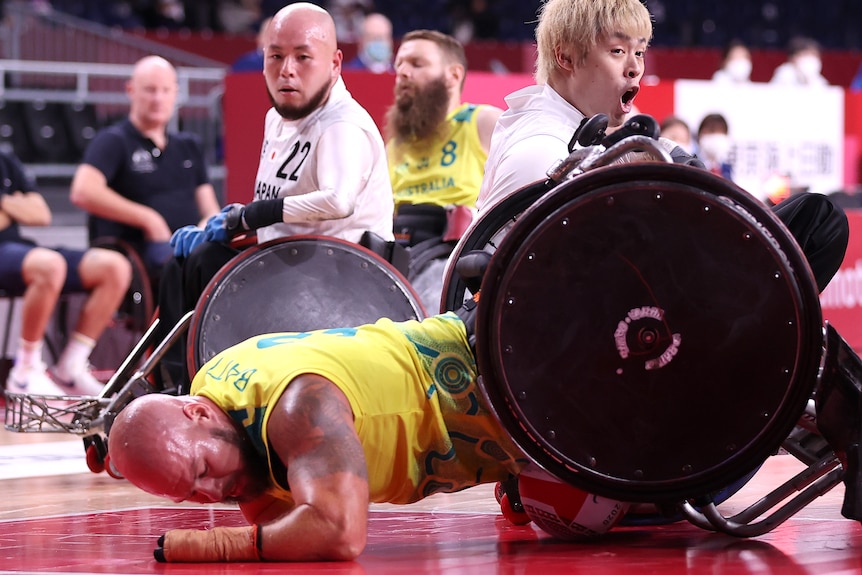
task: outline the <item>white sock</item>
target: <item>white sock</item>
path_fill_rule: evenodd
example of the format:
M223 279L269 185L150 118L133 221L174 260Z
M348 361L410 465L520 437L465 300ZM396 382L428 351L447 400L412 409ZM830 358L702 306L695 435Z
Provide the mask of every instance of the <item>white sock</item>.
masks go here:
M24 368L34 367L40 363L42 359L42 352L43 344L42 340L36 341L29 341L22 338L19 341L15 357L14 365Z
M68 379L77 374L87 369L88 359L95 345L95 340L77 332L73 332L55 367L55 371L58 377L62 379Z

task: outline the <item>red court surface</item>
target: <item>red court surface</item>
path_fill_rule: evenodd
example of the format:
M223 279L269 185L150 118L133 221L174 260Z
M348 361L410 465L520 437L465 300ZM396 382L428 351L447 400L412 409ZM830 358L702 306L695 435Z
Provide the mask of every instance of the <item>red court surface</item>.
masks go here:
M142 493L126 483L101 475L62 470L84 456L75 441L67 439L23 437L3 431L0 443L0 473L5 465L17 470L32 459L35 477L0 478L0 574L13 573L204 573L459 574L606 574L616 573L707 574L711 575L769 573L819 575L862 572L862 526L839 516L843 488L834 488L773 531L755 539L741 539L702 530L684 521L663 526L617 528L600 540L586 543L559 542L529 526L513 526L498 513L490 485L452 495L436 496L413 506L372 506L367 549L355 562L287 564L159 564L151 558L155 541L166 529L242 525L240 511L226 506L173 505ZM789 455L771 457L741 492L721 507L731 513L748 505L798 471L801 465ZM51 465L55 471L37 471L50 449L64 448ZM23 444L29 455L8 456Z

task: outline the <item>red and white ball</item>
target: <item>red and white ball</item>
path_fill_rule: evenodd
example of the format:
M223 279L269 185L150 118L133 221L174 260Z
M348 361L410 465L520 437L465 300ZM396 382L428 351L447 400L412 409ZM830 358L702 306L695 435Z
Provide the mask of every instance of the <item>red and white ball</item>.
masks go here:
M564 482L533 464L529 464L519 476L519 493L525 512L540 529L557 538L571 540L588 539L605 533L618 523L628 510L630 504L591 494Z

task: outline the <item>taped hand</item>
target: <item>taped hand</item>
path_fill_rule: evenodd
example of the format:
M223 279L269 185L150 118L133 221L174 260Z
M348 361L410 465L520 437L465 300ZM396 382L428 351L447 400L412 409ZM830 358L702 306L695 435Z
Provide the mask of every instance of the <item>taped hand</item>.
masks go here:
M173 248L173 253L175 257L186 257L200 244L205 240L205 231L193 225L189 225L178 229L174 232L170 240L170 244Z
M216 562L237 562L260 561L259 527L255 525L248 527L216 527L208 530L177 529L169 531L159 539L153 555L158 562L180 562L193 563Z

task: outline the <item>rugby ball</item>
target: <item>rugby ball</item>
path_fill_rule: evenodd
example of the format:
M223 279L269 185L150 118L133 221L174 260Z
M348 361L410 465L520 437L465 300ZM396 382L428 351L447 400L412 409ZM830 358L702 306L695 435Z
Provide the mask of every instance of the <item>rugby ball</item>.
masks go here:
M519 493L525 512L538 528L556 538L570 540L580 540L592 538L604 534L620 521L628 510L630 504L591 494L562 481L533 464L529 464L519 476Z

